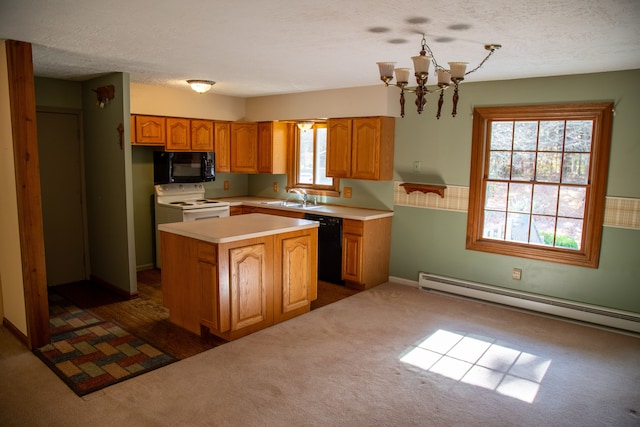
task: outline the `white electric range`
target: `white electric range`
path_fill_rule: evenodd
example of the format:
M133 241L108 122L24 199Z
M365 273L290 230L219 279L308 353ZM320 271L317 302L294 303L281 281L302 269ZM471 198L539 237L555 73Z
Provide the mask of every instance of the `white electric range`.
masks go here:
M230 215L229 203L217 201L205 198L205 189L203 183L183 183L181 184L164 184L155 186L155 217L156 251L156 264L159 269L161 264L160 238L158 228L159 224L178 222L188 222L211 218L226 217Z

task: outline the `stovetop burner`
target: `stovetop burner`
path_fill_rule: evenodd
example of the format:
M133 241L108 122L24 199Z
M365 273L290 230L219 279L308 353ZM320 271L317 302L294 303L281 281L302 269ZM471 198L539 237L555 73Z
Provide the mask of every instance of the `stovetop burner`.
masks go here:
M156 204L177 209L187 210L206 209L212 210L229 206L229 202L220 201L205 197L205 192L203 184L199 183L197 184L164 184L155 186L156 198Z

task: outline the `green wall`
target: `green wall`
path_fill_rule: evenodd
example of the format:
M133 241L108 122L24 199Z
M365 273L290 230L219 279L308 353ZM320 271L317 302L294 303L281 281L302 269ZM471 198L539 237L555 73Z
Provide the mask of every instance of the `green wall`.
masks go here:
M82 110L84 159L89 247L90 274L129 293L137 293L137 283L135 275L136 256L135 249L136 232L134 232L134 197L132 189L132 170L136 170L135 166L140 166L139 157L133 161L129 139L129 74L115 73L81 83L47 78L35 78L36 107ZM102 109L96 106L95 88L111 84L115 85L115 98ZM124 128L124 139L121 147L117 128L121 123Z
M38 107L59 108L61 109L82 110L82 83L73 81L69 81L47 78L36 77L34 80L35 86L36 105Z
M129 119L129 74L115 73L83 82L82 88L84 135L85 173L91 274L96 277L131 294L137 293L137 282L135 272L135 242L133 206L131 145L127 143L130 134ZM113 84L115 88L115 98L103 108L97 107L95 88ZM120 139L118 126L123 126L123 140Z
M153 185L153 147L132 146L132 168L134 203L134 216L136 259L136 270L152 269L155 263L152 243L154 238L153 201L153 196L154 192Z
M421 172L449 185L469 186L472 116L473 106L603 101L615 101L616 109L613 126L612 143L607 196L640 198L640 94L640 70L559 77L480 83L461 83L458 117L450 118L451 93L446 93L441 120L435 120L435 98L430 99L425 112L420 116L414 111L411 95L407 101L407 115L396 120L395 165L397 175L412 170L414 160L421 161ZM640 231L604 227L599 269L583 268L465 250L466 213L396 206L393 222L390 275L415 281L421 271L608 307L640 313ZM522 281L511 280L511 270L516 267L523 269Z

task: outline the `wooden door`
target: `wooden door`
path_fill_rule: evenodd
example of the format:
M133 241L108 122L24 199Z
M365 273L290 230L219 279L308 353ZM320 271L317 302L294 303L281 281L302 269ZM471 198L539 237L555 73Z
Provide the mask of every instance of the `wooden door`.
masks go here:
M345 178L350 176L351 172L351 143L352 123L351 119L328 119L327 149L327 176L337 178Z
M267 276L273 272L271 264L272 260L272 251L267 246L268 242L257 243L235 248L229 249L229 258L231 318L231 331L236 331L254 325L262 323L272 323L273 311L268 306L268 292L272 285L272 280Z
M368 179L372 180L379 179L380 151L380 122L378 118L358 118L353 120L351 148L351 178L358 179Z
M213 244L197 241L196 243L196 250L198 261L198 273L200 293L200 306L201 324L211 329L220 331L222 324L219 318L219 299L217 261L217 246Z
M272 173L273 157L273 122L262 122L258 124L258 173Z
M165 134L166 136L166 120L164 117L150 116L144 116L136 115L135 120L135 126L136 130L135 139L136 144L143 145L164 145L166 141Z
M231 172L248 173L258 173L258 155L257 144L258 130L257 123L231 123Z
M214 139L213 122L206 120L191 120L191 147L192 151L205 152L209 152L214 151Z
M216 172L230 172L230 123L226 122L215 122L214 127L214 145L216 168Z
M38 143L40 166L41 193L47 282L48 286L63 284L88 279L88 272L86 247L87 242L85 209L83 165L83 154L80 136L80 113L39 111L37 115Z
M362 280L363 264L363 255L364 247L363 243L364 229L364 222L350 219L343 219L342 258L342 279L353 283L360 284ZM381 260L378 262L385 262Z
M278 288L274 289L274 300L276 304L274 312L274 319L276 323L296 316L309 310L311 301L317 299L317 229L312 229L278 235L275 240L274 283Z
M191 149L191 134L190 121L189 119L171 118L166 118L166 125L167 132L166 149L168 151L187 151Z
M283 122L262 122L258 124L258 173L284 174L287 173L287 150L288 124Z

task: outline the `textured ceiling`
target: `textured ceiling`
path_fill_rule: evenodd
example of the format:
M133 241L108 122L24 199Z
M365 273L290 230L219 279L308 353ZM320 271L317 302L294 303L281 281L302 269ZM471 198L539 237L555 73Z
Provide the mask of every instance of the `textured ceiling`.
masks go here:
M186 87L185 79L208 79L217 81L213 93L244 97L373 85L379 83L376 61L397 61L399 66L411 67L410 57L419 53L422 32L440 65L450 61L468 61L471 69L485 57L484 43L499 43L504 46L480 70L468 76L467 81L495 80L599 72L640 68L640 0L539 0L535 2L516 0L475 1L471 0L426 1L422 0L249 0L237 1L203 0L159 1L149 0L1 0L0 5L0 38L33 43L34 68L37 76L74 80L83 80L110 72L129 72L132 82Z

